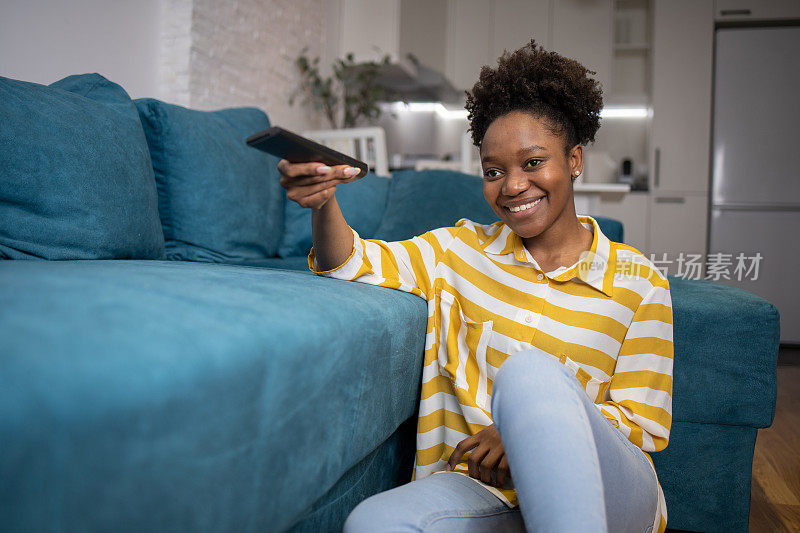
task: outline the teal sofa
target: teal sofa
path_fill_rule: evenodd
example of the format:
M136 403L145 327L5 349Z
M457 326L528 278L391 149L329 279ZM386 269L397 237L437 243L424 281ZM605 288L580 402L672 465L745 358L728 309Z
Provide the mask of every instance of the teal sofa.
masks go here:
M337 531L352 508L367 496L408 481L413 463L415 424L426 318L424 300L398 291L314 276L308 272L305 254L310 246L309 213L287 200L278 183L275 159L243 145L245 137L270 125L265 113L252 108L202 112L147 99L132 101L120 86L94 74L68 77L48 87L0 77L0 531ZM672 432L669 447L653 457L667 501L670 528L698 531L747 531L752 460L757 429L770 426L775 409L778 315L774 306L750 293L719 284L672 277L675 352ZM445 171L405 172L387 178L372 175L337 189L337 197L348 220L362 235L396 241L467 217L483 223L494 219L483 199L478 178ZM597 218L610 239L623 241L620 223Z

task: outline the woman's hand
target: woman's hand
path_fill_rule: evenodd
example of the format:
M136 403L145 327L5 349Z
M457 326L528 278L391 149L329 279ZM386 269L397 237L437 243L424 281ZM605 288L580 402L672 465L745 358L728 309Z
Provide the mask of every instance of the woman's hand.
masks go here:
M320 163L291 163L282 158L277 167L281 175L280 184L286 190L288 198L296 202L303 208L321 209L334 194L336 185L348 181L360 171L356 168L345 165L330 167Z
M505 484L506 478L510 476L509 466L499 434L494 425L494 423L474 435L463 440L456 446L448 461L447 470L452 471L466 452L472 450L467 460L469 475L488 484L501 487ZM496 474L494 480L492 473Z

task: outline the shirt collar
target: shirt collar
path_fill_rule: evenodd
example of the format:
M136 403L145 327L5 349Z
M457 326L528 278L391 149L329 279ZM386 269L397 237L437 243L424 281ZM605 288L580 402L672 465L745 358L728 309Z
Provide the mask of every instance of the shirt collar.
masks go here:
M593 230L593 238L591 248L574 264L562 270L544 274L554 281L565 282L575 278L579 279L610 297L612 291L614 267L611 257L611 242L601 231L595 219L589 216L582 215L577 217L579 221L585 228ZM518 261L531 263L538 268L538 264L525 247L521 237L513 232L505 223L499 222L499 229L492 235L484 248L486 253L496 255L506 255L512 253Z
M514 251L515 237L518 237L509 227L502 222L498 220L498 228L489 239L484 249L486 253L497 255L505 255Z

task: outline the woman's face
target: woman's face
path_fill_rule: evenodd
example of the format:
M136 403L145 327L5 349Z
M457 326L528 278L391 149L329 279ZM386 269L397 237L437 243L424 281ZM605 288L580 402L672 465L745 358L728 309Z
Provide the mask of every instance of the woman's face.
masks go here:
M484 178L483 189L485 199L504 223L524 239L535 237L558 222L566 223L575 217L571 178L582 169L582 148L579 144L571 150L569 156L565 155L563 138L550 132L543 121L526 112L514 111L495 119L488 128L483 139L480 152Z

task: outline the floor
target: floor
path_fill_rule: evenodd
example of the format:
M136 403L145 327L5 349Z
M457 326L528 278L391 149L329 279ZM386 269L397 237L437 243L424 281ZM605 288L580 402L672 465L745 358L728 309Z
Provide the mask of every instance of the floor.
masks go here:
M800 347L783 347L780 352L778 362L778 395L774 421L771 427L759 430L755 450L751 488L750 531L754 533L800 532Z

